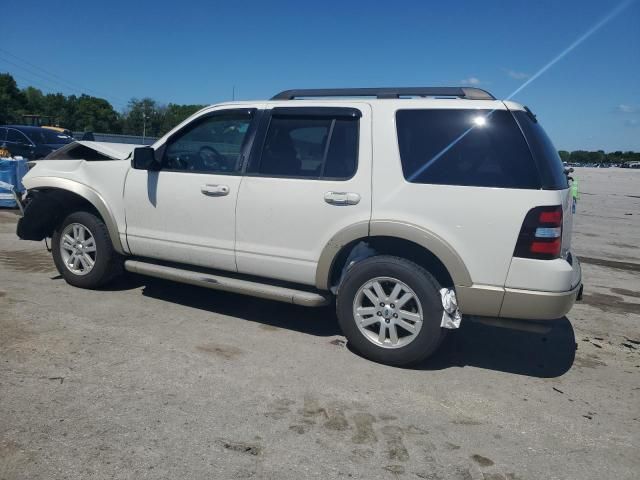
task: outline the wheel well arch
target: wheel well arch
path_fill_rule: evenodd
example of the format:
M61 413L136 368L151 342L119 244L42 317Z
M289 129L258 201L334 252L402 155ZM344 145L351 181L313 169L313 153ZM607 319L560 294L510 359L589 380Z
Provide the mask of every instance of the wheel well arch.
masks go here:
M66 216L75 211L86 211L95 215L103 221L107 227L115 250L122 254L122 247L113 221L106 206L98 194L87 188L89 195L82 191L72 191L61 187L39 186L29 191L29 195L23 218L20 219L17 233L20 238L26 240L41 240L52 235L54 230ZM93 201L86 197L94 197Z
M369 256L390 255L408 259L428 270L438 281L441 285L450 288L455 285L455 281L446 265L430 250L424 246L407 239L391 236L369 236L356 239L344 245L334 257L329 272L327 287L334 292L339 286L345 266L351 253L356 246L363 244L373 250Z

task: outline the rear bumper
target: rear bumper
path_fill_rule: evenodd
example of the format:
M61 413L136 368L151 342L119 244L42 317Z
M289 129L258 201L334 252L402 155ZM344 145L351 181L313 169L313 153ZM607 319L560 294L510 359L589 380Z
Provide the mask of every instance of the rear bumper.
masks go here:
M475 285L468 287L456 286L456 292L462 314L486 317L495 317L528 320L550 320L560 318L570 311L575 301L580 299L582 291L581 267L577 257L573 256L569 261L562 259L551 261L532 261L528 264L521 264L529 269L528 288L524 287L527 272L519 272L518 276L523 286L513 284L502 287ZM547 285L546 289L540 287Z
M537 320L551 320L559 318L563 316L570 311L579 295L581 294L582 284L580 283L571 290L566 292L551 292L524 290L505 289L502 307L500 311L500 317L511 318Z
M499 317L540 320L558 319L570 311L576 300L581 298L582 288L581 266L577 256L571 255L570 261L560 260L569 267L569 271L565 274L567 285L571 288L566 291L547 291L513 288L506 287Z

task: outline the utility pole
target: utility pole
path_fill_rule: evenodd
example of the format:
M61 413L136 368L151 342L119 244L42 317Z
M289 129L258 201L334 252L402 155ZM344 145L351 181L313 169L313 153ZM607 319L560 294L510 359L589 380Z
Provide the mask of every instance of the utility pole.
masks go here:
M235 99L235 85L233 85L232 90L232 101L236 100Z
M147 120L150 120L152 115L156 112L152 109L148 112L147 111L147 105L143 105L143 111L142 115L143 119L143 128L142 143L144 144L146 136L146 126Z
M143 119L143 128L142 143L144 146L145 141L146 131L146 118L147 120L146 110L143 110L143 115L142 113Z

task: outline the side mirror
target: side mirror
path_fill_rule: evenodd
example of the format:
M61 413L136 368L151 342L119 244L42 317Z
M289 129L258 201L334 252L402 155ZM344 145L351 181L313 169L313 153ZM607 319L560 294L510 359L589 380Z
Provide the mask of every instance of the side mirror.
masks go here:
M139 147L134 149L133 156L131 164L132 168L136 169L154 171L160 170L160 162L156 160L155 154L155 150L150 147Z

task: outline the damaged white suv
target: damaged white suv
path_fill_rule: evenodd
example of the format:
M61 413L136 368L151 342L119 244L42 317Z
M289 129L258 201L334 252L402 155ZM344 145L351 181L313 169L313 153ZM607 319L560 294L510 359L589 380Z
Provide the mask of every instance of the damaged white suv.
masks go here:
M530 110L518 104L499 100L479 88L429 88L297 90L283 92L264 102L235 102L208 107L195 114L150 147L137 148L128 159L79 143L36 163L25 178L25 213L18 225L18 236L31 241L51 237L55 265L69 284L84 288L99 288L124 270L201 286L309 306L321 306L335 300L340 326L353 348L367 358L396 366L422 361L438 348L447 328L458 328L462 314L505 325L558 318L568 312L581 292L580 264L570 251L573 208L567 175L553 146Z

